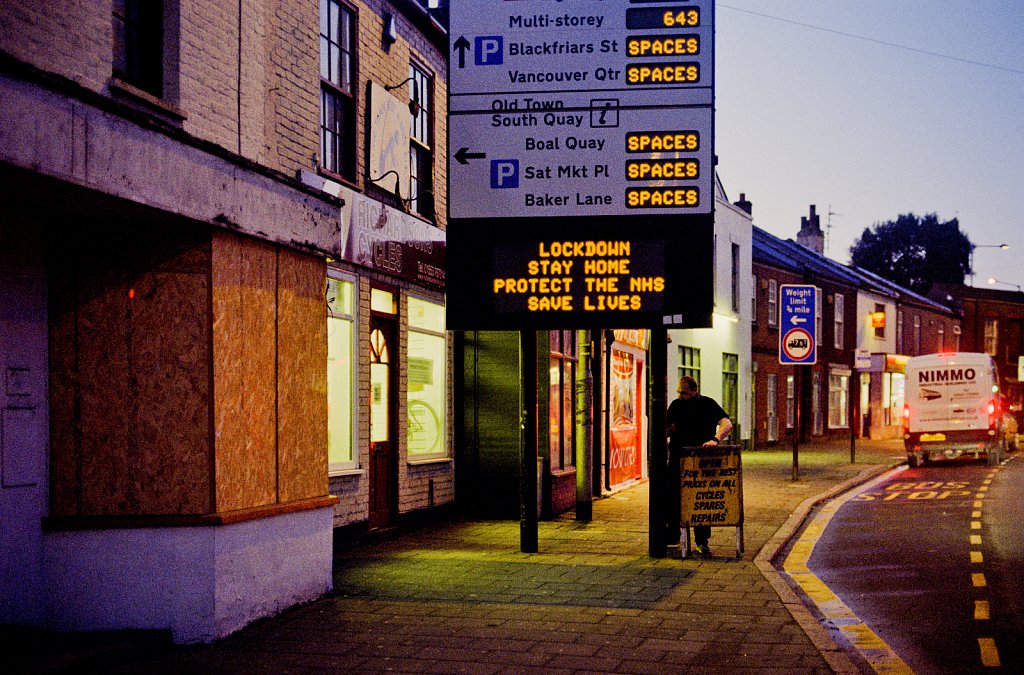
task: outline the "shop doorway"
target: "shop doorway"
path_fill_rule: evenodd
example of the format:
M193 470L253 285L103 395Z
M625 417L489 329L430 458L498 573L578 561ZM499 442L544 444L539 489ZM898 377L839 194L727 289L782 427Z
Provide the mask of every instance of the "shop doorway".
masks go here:
M397 327L394 318L373 315L370 322L370 382L369 401L370 405L369 526L371 530L387 527L395 524L397 514L398 456L396 424L396 397L395 366L397 362Z

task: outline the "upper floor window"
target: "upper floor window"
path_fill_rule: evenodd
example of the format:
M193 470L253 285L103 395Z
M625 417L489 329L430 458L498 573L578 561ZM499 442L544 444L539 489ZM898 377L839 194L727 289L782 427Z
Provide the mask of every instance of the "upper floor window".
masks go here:
M837 293L834 296L833 308L834 316L834 347L841 350L844 346L844 323L845 301L844 295Z
M875 303L874 308L874 315L880 315L880 319L876 324L874 328L874 336L877 338L885 338L885 305L880 303Z
M338 0L320 0L321 154L321 165L323 169L353 182L356 176L355 131L356 127L355 96L356 19L354 10Z
M758 279L756 275L752 275L751 311L751 321L756 324L758 320L757 311L757 301L758 283Z
M896 349L897 353L904 353L905 346L904 341L904 312L901 308L897 310L896 335Z
M159 0L112 0L113 53L112 73L114 77L158 98L163 98L163 2Z
M433 82L426 70L411 62L409 79L410 91L410 100L417 104L410 107L411 117L410 148L410 210L429 219L434 217L432 120L433 114Z
M777 326L778 320L778 283L776 279L768 279L768 326Z
M998 344L998 320L994 318L990 318L984 320L984 333L983 337L984 343L984 352L996 357Z
M700 349L681 345L678 349L679 356L678 377L688 376L692 377L697 383L699 388L701 381L701 353Z
M738 312L740 308L740 245L733 243L731 246L731 306L732 310Z
M914 315L913 322L913 343L914 354L918 355L922 354L921 345L921 317L918 315Z

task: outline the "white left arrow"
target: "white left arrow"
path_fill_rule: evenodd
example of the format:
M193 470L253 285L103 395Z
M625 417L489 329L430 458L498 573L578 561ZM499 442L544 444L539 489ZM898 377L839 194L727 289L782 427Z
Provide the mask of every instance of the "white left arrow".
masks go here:
M791 319L792 324L797 325L807 322L807 319L802 317L797 316L793 315Z

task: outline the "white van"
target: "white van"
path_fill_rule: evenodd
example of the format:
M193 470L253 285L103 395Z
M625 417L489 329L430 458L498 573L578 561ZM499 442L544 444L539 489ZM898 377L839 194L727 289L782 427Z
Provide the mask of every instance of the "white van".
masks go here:
M954 352L911 357L906 363L906 394L903 421L903 434L909 466L914 467L925 461L973 455L975 459L985 456L991 466L1002 461L1006 448L998 376L993 358L983 353Z

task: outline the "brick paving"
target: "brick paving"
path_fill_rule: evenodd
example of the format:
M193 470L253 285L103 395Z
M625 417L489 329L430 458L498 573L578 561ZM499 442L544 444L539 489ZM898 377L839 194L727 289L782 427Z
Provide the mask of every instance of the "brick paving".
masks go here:
M848 442L801 446L799 480L792 481L791 447L743 453L745 554L735 560L735 528L715 528L710 542L714 557L681 559L678 545L663 559L647 557L647 483L642 483L594 503L592 522L578 523L571 514L539 525L539 553L519 553L519 521L462 521L429 526L335 552L333 595L259 622L213 645L175 647L159 633L54 634L36 630L0 628L0 645L13 661L15 672L238 673L406 672L411 673L668 673L809 673L858 672L769 565L773 554L795 530L815 501L878 474L902 460L901 445L894 442L857 442L857 463L850 463Z

